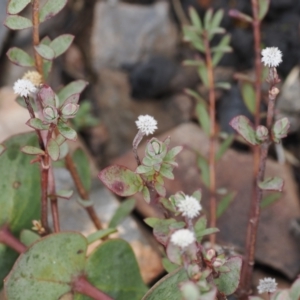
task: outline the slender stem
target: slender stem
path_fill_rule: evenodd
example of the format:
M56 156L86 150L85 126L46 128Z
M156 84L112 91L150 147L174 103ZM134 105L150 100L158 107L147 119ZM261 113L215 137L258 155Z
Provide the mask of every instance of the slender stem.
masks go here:
M270 78L273 80L270 82L269 97L267 115L267 127L269 131L269 136L267 140L263 142L260 146L260 155L259 168L257 176L255 179L255 194L254 194L251 213L248 225L247 231L246 250L245 261L242 272L241 285L241 290L243 299L248 299L248 295L250 292L253 268L255 261L255 251L257 232L259 223L260 211L260 205L262 198L262 190L258 187L259 182L263 181L265 172L267 158L268 154L268 150L272 140L271 133L271 127L272 127L275 110L275 100L279 92L279 91L275 86L279 81L276 71L276 69L274 73L274 69L270 69ZM271 73L276 75L276 77L272 77Z
M0 228L0 243L2 243L6 245L14 250L19 253L22 253L26 251L27 247L16 238L10 231L7 226L2 226L4 227Z
M56 195L55 183L54 178L53 167L51 166L49 167L48 184L49 192L51 196L50 200L51 205L51 209L53 221L54 232L59 232L60 230L59 214L58 209L58 201Z
M213 67L210 47L209 44L209 40L207 34L205 34L204 39L206 58L206 62L208 75L209 95L209 105L210 127L209 154L209 164L210 202L210 227L216 227L216 205L217 207L216 198L216 163L215 159L216 145L216 108L214 80ZM213 247L214 246L216 237L215 234L210 234L210 241Z
M78 192L80 196L83 200L89 200L89 195L82 183L73 160L70 154L66 154L65 161L66 167L69 171L72 177ZM90 218L98 230L102 229L102 225L100 220L93 206L85 207L85 208Z
M114 299L107 295L105 293L99 290L88 282L85 277L81 276L77 278L76 278L74 282L73 283L73 291L87 296L93 298L91 299L100 300L112 300Z
M47 232L49 231L48 218L48 190L49 170L49 157L47 154L41 162L41 187L42 191L41 208L41 222L42 226L45 230Z
M33 45L35 46L39 45L40 41L39 34L39 0L32 0L32 13L33 33ZM43 64L42 57L38 54L36 50L34 48L34 52L35 64L37 70L43 78Z

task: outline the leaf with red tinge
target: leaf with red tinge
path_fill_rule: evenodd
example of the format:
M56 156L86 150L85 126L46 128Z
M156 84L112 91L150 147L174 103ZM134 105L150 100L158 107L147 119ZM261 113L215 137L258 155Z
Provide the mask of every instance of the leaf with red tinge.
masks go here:
M101 171L98 175L99 178L105 185L108 188L113 192L120 196L126 197L127 196L131 196L138 192L143 184L143 182L140 176L124 166L114 165L108 167Z
M52 138L51 138L47 144L47 150L49 155L53 161L54 161L58 160L60 152L60 150L59 146L56 141Z
M29 4L31 0L10 0L8 3L7 10L8 14L10 14L14 15L19 13Z
M74 36L69 34L63 34L54 39L51 43L50 46L54 51L55 53L55 57L57 57L61 55L66 51L67 51L74 39Z
M229 122L230 126L234 129L248 142L253 145L257 145L258 143L257 139L256 138L255 131L252 124L248 118L242 115L240 115L235 117Z
M281 192L283 188L284 184L284 182L282 178L276 177L272 177L264 180L263 182L259 182L258 185L260 189L268 191L279 191Z
M40 9L39 14L39 19L40 23L41 23L49 19L50 19L60 12L65 6L67 2L67 0L48 0L42 8Z
M45 153L42 149L32 146L25 146L21 148L21 151L24 153L31 155L44 155Z
M5 22L4 20L4 25L13 30L20 30L32 27L32 22L30 19L16 15L8 15L6 18Z
M10 61L15 64L20 66L27 67L34 67L35 63L34 64L34 59L21 49L16 47L13 47L8 50L7 55Z

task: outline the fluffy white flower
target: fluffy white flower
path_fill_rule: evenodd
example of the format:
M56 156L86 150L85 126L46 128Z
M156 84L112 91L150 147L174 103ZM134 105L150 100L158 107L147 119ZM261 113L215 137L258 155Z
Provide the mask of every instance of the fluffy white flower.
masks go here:
M195 237L193 232L188 229L181 229L174 232L171 237L171 242L175 245L181 247L179 248L184 248L190 245L194 242L195 242Z
M185 196L185 199L181 200L177 205L178 210L182 213L182 215L187 217L190 219L192 219L199 215L200 211L202 208L198 200L191 196Z
M157 128L157 122L152 116L146 115L141 115L138 117L138 121L137 119L136 124L138 128L142 133L147 135L151 134L155 133L154 132Z
M264 49L263 49L261 53L262 55L262 62L263 62L265 66L272 67L277 67L282 61L282 54L280 50L276 47L269 47Z
M35 93L36 92L36 88L35 87L31 81L27 79L20 79L15 82L13 87L14 91L14 93L19 95L23 97L28 97L31 93Z
M277 284L275 280L276 279L270 278L259 279L259 285L257 287L259 294L267 292L268 293L273 293L275 292L277 288Z

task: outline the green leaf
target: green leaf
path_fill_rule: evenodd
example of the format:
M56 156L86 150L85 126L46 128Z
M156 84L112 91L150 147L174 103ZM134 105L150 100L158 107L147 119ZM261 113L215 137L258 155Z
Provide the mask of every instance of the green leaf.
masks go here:
M174 270L178 269L178 265L173 263L166 257L165 257L163 258L162 259L162 264L165 270L169 273L173 272Z
M73 194L73 191L71 190L60 190L58 191L57 191L55 195L59 198L68 199L70 199Z
M198 74L202 81L205 87L209 87L208 76L207 69L206 65L202 65L204 66L199 66L198 69Z
M231 127L237 131L247 142L253 145L257 145L258 143L257 139L256 138L255 129L254 131L253 126L248 118L244 116L240 115L235 117L230 121L230 123Z
M259 0L258 3L258 16L259 20L262 20L266 15L268 11L270 3L270 0Z
M101 171L98 175L99 179L103 182L105 186L118 195L124 197L133 195L140 190L140 187L144 184L140 176L129 169L123 166L114 165L109 167L108 167Z
M300 298L300 278L298 278L293 284L289 292L290 300L299 300Z
M265 208L281 198L282 196L282 194L278 192L279 193L273 193L268 195L263 198L260 204L260 206L262 209Z
M81 234L75 233L59 233L47 236L34 244L23 254L19 258L13 269L5 281L5 294L8 299L20 299L24 300L41 299L49 300L58 299L66 293L71 291L71 287L74 277L81 275L84 270L86 258L87 241Z
M290 123L287 117L284 117L284 118L277 120L274 124L272 128L273 138L276 143L278 143L282 140L281 139L287 136L290 127Z
M219 278L214 279L214 283L215 283L219 291L225 294L226 295L230 295L234 293L238 287L240 280L240 276L242 264L242 259L239 257L233 257L229 259L228 259L226 263L223 265L229 267L230 271L230 272L220 274Z
M210 26L209 31L212 29L218 28L219 27L224 15L224 11L221 9L219 9L213 16Z
M156 191L160 196L165 197L166 195L166 188L163 186L165 185L163 185L158 182L157 181L154 185L154 187Z
M135 300L140 300L147 290L147 288L144 283L139 272L139 268L133 252L129 244L122 240L114 239L116 240L110 240L103 243L87 258L85 273L89 282L97 288L108 294L111 298L118 300L126 299ZM76 294L73 300L86 300L90 299L89 297L77 294Z
M283 188L284 182L282 178L276 177L271 177L266 179L262 182L259 182L258 185L260 189L268 191L279 191L281 192Z
M224 52L222 51L217 51L213 53L213 58L212 60L213 66L216 66L222 58L224 54ZM224 35L224 36L219 43L217 47L223 48L221 47L228 46L229 44L231 39L230 35L226 34L228 35Z
M10 14L14 15L19 13L32 1L30 0L9 0L8 4L7 9L8 14Z
M31 146L25 146L21 148L21 151L24 153L31 155L42 155L46 153L41 149L37 147Z
M153 170L153 167L151 166L139 165L136 170L136 173L139 174L144 174L149 172Z
M87 241L89 245L90 244L96 241L103 239L103 238L108 236L113 233L117 232L117 229L115 228L109 228L105 229L102 229L95 232L91 234L87 237Z
M0 156L6 151L6 147L4 145L0 144Z
M203 40L200 38L198 34L196 29L190 26L183 26L183 29L184 41L190 42L196 50L200 51L201 52L205 52L205 48Z
M157 282L145 295L142 299L143 300L168 300L166 299L178 300L182 299L182 295L178 287L178 283L188 280L188 277L186 271L182 268L178 268L178 269L167 275Z
M210 133L210 119L209 114L207 110L207 104L203 101L199 101L196 106L196 113L198 121L206 135L209 135Z
M211 28L211 23L213 14L213 10L211 8L207 10L204 16L204 27L207 31L208 30Z
M218 218L224 213L229 206L230 204L234 199L236 195L236 192L231 192L224 196L219 202L217 207L217 211L216 213Z
M132 212L135 207L136 203L136 200L134 199L128 199L124 201L123 201L115 212L112 218L109 223L108 227L113 228L117 227L117 226L123 222L128 215Z
M34 59L21 49L16 47L13 47L8 50L7 55L10 61L17 65L25 67L33 67L35 66Z
M58 92L58 96L60 101L60 105L61 105L71 96L75 94L79 94L84 90L88 83L86 81L82 80L77 80L70 83L63 88Z
M25 245L28 247L32 245L35 242L41 238L38 234L30 230L26 229L24 230L22 230L20 236L20 241Z
M243 81L241 90L243 99L246 106L249 111L254 115L255 113L255 101L256 103L255 91L252 84L247 82L244 82Z
M64 123L63 121L59 120L57 126L58 130L60 133L62 135L67 139L69 140L76 141L77 137L77 135L76 131Z
M31 221L40 219L40 199L41 195L40 172L38 164L30 164L32 157L25 154L20 151L21 147L25 145L36 147L39 147L35 133L26 133L28 134L17 135L10 138L3 143L7 149L2 155L0 161L0 170L5 170L5 176L2 176L1 181L0 208L0 227L5 224L9 224L10 230L17 235L22 229L28 229L32 227Z
M72 155L72 158L76 168L81 181L86 191L90 191L91 187L91 176L90 165L89 160L85 152L80 148L77 148Z
M219 83L215 83L215 88L219 88L223 89L228 90L231 88L231 84L227 82L217 82Z
M53 61L49 60L47 60L43 59L43 74L45 79L47 79L52 69Z
M47 146L47 151L52 160L54 161L58 160L59 156L59 146L56 141L52 138L48 141Z
M174 178L174 175L172 171L173 169L173 167L169 165L164 163L161 167L159 172L162 176L171 180L175 179Z
M29 19L21 16L15 15L7 15L5 22L4 20L4 25L13 30L20 30L32 27L32 21Z
M18 258L19 254L15 252L15 251L5 245L1 243L0 244L0 289L2 289L4 283L4 279L8 274L12 268L15 261Z
M142 193L144 200L148 203L150 203L151 200L150 195L149 188L148 190L147 186L144 186L142 189Z
M55 56L55 54L53 50L48 46L41 43L38 45L33 47L35 48L35 49L41 57L47 60L53 60Z
M216 154L216 160L217 160L221 159L224 154L229 148L233 142L234 140L234 135L232 134L230 135L227 136L227 137L220 146Z
M207 224L207 220L205 216L201 216L203 217L200 217L197 221L195 225L195 234L198 241L202 241L201 240L203 236L202 233L206 228Z
M26 125L27 125L34 129L39 130L45 130L49 129L49 124L44 124L41 119L37 118L31 118L33 119L29 119L26 123Z
M196 10L194 9L196 8L190 7L189 10L189 15L192 23L199 31L200 33L203 29L203 28L201 20Z
M197 163L199 170L200 168L201 174L201 178L206 187L209 187L209 165L207 161L203 156L198 153L197 159Z
M41 9L39 13L39 19L40 23L41 23L53 17L57 14L63 9L67 2L67 0L48 0L45 4Z
M61 55L66 51L68 50L74 39L74 36L70 34L64 34L59 36L52 41L49 46L52 48L55 54L55 58Z

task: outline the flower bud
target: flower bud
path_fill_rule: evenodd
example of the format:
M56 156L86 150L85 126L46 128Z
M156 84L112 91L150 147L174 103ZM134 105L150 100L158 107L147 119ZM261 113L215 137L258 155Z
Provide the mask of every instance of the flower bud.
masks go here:
M216 253L214 249L211 249L207 251L206 256L207 259L210 260L217 255L216 254Z
M53 121L56 120L58 116L58 112L57 112L56 108L54 108L49 106L47 107L43 110L44 117L49 121Z
M256 130L256 136L258 140L262 142L266 140L268 137L268 130L265 126L259 125Z
M66 105L62 107L62 112L61 110L63 117L67 118L71 118L75 117L76 114L78 110L79 106L78 104L70 103L66 104Z

